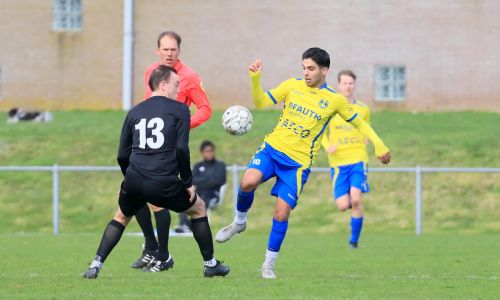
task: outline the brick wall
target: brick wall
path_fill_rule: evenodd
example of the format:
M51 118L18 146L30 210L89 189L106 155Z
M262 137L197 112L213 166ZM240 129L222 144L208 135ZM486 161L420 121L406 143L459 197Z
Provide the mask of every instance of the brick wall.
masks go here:
M134 93L136 102L141 100L144 93L143 72L146 66L155 61L156 35L163 30L175 30L183 36L181 59L201 74L206 90L214 106L221 108L233 103L252 105L246 68L254 58L261 57L264 63L263 86L269 88L288 78L301 75L300 55L309 46L319 46L329 51L332 58L332 67L329 79L330 84L335 85L335 75L339 69L350 68L358 74L358 98L363 99L377 109L412 110L462 110L467 109L500 111L500 85L495 82L500 76L500 18L500 9L495 0L469 1L372 1L368 0L344 1L310 0L306 2L297 0L263 1L193 1L135 0ZM19 106L56 109L77 108L103 109L121 107L123 0L106 1L84 0L84 20L83 31L79 33L55 33L51 31L51 1L23 0L16 1L0 0L0 61L3 97L0 101L0 110L15 104ZM407 99L401 103L386 103L374 102L374 68L376 64L404 64L407 71Z

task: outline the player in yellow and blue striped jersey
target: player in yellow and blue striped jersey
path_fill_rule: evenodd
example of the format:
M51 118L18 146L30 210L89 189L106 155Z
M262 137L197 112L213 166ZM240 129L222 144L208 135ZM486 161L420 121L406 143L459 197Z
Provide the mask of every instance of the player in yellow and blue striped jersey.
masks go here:
M328 157L333 190L333 197L337 206L340 211L344 211L351 208L351 236L349 242L350 248L357 248L359 238L363 224L363 209L361 200L362 194L369 192L369 187L367 179L367 169L368 157L366 144L368 143L368 139L358 130L339 116L335 116L330 123L322 140L322 144L328 154ZM339 72L338 77L338 91L351 103L354 110L364 121L370 124L370 110L368 106L354 97L354 93L356 80L356 76L351 70L344 70Z
M233 222L219 231L216 236L216 241L225 242L236 234L245 230L248 211L252 205L256 188L262 183L272 178L277 178L270 194L276 197L275 209L264 263L261 272L263 278L275 278L274 266L288 227L288 221L291 211L297 204L299 196L308 177L311 166L320 147L322 136L332 117L338 115L355 126L369 138L375 146L376 154L383 163L390 163L390 151L368 124L358 117L352 106L342 95L335 92L326 84L326 78L330 65L330 59L327 52L319 48L310 48L303 53L302 62L304 79L292 78L281 83L277 88L264 92L260 82L262 64L259 59L249 67L251 82L252 97L257 108L263 108L283 101L284 108L277 125L264 139L263 143L251 160L242 178L238 192L237 211Z

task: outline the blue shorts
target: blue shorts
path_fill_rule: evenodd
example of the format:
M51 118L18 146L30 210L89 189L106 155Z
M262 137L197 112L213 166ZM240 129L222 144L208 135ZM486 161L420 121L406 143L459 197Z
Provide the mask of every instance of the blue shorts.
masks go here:
M367 193L370 189L367 179L367 166L365 162L359 162L357 163L343 166L333 167L330 169L330 173L333 185L333 196L335 200L344 195L349 194L351 187L359 188L363 193Z
M297 204L298 198L304 185L307 181L310 169L298 163L285 154L273 148L269 144L265 143L262 146L253 157L247 167L247 169L253 168L258 170L263 173L263 177L262 182L265 182L273 177L276 177L276 181L271 191L271 195L278 197L285 201L290 205L293 210Z

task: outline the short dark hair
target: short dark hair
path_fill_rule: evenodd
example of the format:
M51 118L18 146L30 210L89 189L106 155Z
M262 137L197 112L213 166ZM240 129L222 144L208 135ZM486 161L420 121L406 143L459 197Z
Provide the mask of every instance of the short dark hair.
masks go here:
M209 140L206 140L202 142L200 146L200 152L204 151L206 147L213 147L211 148L215 149L215 146L213 142Z
M310 59L314 61L321 68L325 67L328 68L330 67L330 59L329 55L326 51L322 49L317 47L307 49L303 54L302 57L303 61L305 59Z
M337 80L338 78L338 82L340 82L341 76L347 76L351 77L355 81L357 77L356 76L354 72L350 70L342 70L338 73Z
M179 34L173 31L165 31L160 33L157 40L157 45L159 49L160 45L160 42L163 37L168 36L176 40L179 50L181 45L182 40Z
M177 73L175 69L169 66L161 65L159 65L151 74L148 82L149 88L150 86L151 91L155 91L158 88L161 81L169 81L171 76L171 73Z

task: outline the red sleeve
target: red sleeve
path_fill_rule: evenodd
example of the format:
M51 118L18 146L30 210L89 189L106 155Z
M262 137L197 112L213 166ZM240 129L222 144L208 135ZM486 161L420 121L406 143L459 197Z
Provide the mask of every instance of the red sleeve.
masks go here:
M145 82L145 93L144 100L145 100L151 97L152 92L149 86L149 81L151 74L154 69L150 67L148 67L145 72L144 78Z
M194 128L202 124L208 120L211 116L212 110L207 96L202 88L200 79L196 76L192 77L194 78L190 78L190 82L187 94L188 97L191 101L196 106L197 110L191 117L190 127Z

